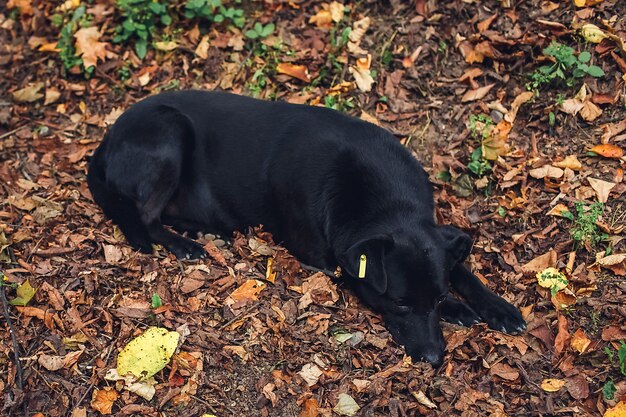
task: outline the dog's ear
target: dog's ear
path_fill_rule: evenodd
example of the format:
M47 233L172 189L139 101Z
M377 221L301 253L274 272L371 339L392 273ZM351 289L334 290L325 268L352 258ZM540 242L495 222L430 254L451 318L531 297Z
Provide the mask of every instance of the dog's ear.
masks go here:
M352 246L344 253L338 257L338 261L342 269L350 276L362 278L366 283L370 285L380 294L384 294L387 289L387 277L385 267L385 254L393 245L393 238L388 235L378 235L359 241Z
M451 254L456 264L464 261L470 254L473 243L471 237L454 226L446 225L440 226L440 231L445 241L445 246Z

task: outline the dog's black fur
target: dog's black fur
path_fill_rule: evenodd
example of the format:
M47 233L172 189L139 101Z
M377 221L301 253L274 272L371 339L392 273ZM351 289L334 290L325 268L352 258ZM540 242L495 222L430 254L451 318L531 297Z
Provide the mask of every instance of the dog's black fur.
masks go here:
M444 340L439 322L440 318L467 326L484 319L493 329L517 333L526 327L518 310L488 289L462 264L473 244L468 236L454 227L437 225L434 220L432 190L425 172L412 156L389 132L372 124L323 108L264 101L218 92L187 91L159 94L135 104L116 121L95 153L89 167L88 181L93 197L111 219L118 224L132 246L144 252L152 252L152 243L160 243L180 258L200 258L206 254L200 245L162 227L165 223L179 230L229 233L260 224L304 263L326 271L340 265L346 281L361 299L382 315L391 333L414 359L424 359L437 366L443 362ZM365 279L357 279L360 255L367 255ZM468 302L469 306L449 296L449 285Z

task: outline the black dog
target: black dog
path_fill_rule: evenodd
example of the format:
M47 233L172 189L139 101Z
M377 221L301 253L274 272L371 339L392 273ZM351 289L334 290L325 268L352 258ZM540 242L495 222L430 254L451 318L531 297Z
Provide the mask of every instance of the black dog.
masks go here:
M131 246L150 254L153 242L161 244L180 258L202 258L206 253L200 245L162 227L164 223L178 230L228 233L261 224L302 262L325 271L341 267L346 280L361 299L382 315L391 333L414 359L424 359L437 366L443 362L444 342L439 318L467 326L484 319L491 328L510 333L522 331L526 325L518 310L488 289L462 264L473 244L467 235L455 228L434 223L432 190L423 168L389 132L372 124L324 108L263 101L225 93L186 91L160 94L137 103L117 120L95 153L89 167L88 184L95 200L122 230ZM449 285L468 302L471 307L449 296Z

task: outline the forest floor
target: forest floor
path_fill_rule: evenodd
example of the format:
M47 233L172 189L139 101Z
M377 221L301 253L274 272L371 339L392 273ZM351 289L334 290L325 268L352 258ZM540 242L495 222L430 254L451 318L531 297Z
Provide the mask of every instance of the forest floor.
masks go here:
M626 184L624 177L626 134L626 3L621 0L535 0L347 1L342 5L309 0L242 2L244 28L176 18L164 28L141 60L142 48L112 39L121 14L107 1L57 3L37 0L12 0L0 9L0 266L4 276L4 318L0 322L0 415L117 415L316 416L347 415L376 416L622 416L626 414ZM447 345L444 365L439 369L409 360L387 332L382 320L340 284L307 271L260 228L224 237L200 236L210 255L205 261L181 262L160 248L151 256L135 252L90 197L85 178L89 157L114 119L131 104L158 91L188 88L219 89L266 99L332 107L388 128L424 165L434 183L438 221L456 225L471 234L475 243L467 265L493 290L521 309L529 327L527 333L514 337L477 325L469 329L443 323ZM155 396L149 401L104 378L122 348L151 325L179 331L184 339L171 363L155 376ZM566 288L542 288L536 273L554 266L568 281ZM81 7L88 18L73 28L67 23ZM59 20L71 29L57 46ZM183 4L172 2L171 14L182 14Z

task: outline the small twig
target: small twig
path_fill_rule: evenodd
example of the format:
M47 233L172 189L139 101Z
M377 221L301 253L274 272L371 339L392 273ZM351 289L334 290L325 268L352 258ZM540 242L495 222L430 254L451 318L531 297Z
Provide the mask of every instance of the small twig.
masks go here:
M26 124L0 135L0 140L1 140L21 130L26 127L27 127L27 124Z
M240 319L244 319L252 310L260 305L260 302L258 302L252 305L241 314L235 317L227 322L221 326L220 326L219 330L223 330L231 324Z
M16 380L17 386L20 391L23 391L23 371L19 351L19 347L14 327L10 316L9 307L9 303L5 293L5 287L4 282L0 282L0 298L2 302L3 314L8 327L12 342L14 353L14 358L16 370ZM23 402L24 415L28 417L28 410L26 401ZM4 280L4 274L0 272L0 279Z

